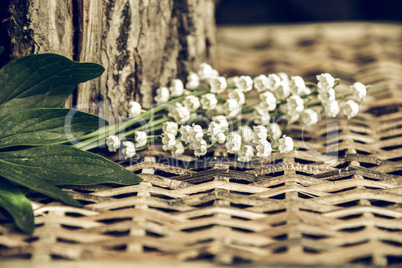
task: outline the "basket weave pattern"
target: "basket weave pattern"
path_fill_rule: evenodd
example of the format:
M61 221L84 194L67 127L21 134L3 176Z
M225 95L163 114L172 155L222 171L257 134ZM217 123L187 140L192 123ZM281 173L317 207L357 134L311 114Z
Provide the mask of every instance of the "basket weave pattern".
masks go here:
M402 67L401 62L402 26L353 24L349 26L327 25L316 28L309 25L287 28L257 27L252 31L248 28L225 28L218 31L219 52L218 65L222 73L255 75L281 71L302 76L312 82L316 73L329 72L349 84L358 81L373 85L358 117L349 120L345 118L323 119L316 125L305 129L298 125L291 126L287 132L301 149L285 155L274 153L268 161L241 165L222 150L216 149L200 160L187 156L164 163L167 154L156 147L142 153L143 158L136 162L123 164L143 178L143 182L136 186L116 187L104 185L89 187L66 187L66 191L86 205L83 209L66 206L39 195L31 195L35 215L36 231L30 236L18 232L13 224L3 219L0 225L0 259L16 259L48 260L61 258L75 260L113 258L144 259L206 260L226 264L249 262L263 263L334 264L360 263L380 265L402 264L402 110Z

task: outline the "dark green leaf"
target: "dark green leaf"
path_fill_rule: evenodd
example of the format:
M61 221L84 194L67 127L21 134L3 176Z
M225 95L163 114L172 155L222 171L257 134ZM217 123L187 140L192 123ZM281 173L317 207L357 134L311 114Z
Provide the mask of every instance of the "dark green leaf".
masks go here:
M51 108L60 107L65 101L75 87L80 83L97 77L103 73L104 67L94 63L79 63L72 61L65 57L54 54L37 54L23 57L5 65L0 71L0 119L17 111L34 108Z
M2 46L0 46L0 54L4 51L4 47Z
M2 207L10 214L18 228L27 233L32 233L34 229L34 218L31 204L27 198L22 194L17 186L11 183L4 178L0 177L0 207Z
M55 193L48 185L93 185L103 183L113 183L123 185L130 185L139 183L141 178L117 164L99 155L77 149L71 146L65 145L48 145L44 146L36 147L14 151L8 151L0 152L0 169L4 177L16 183L31 189L61 200L68 204L77 205L71 203L71 200L67 200L65 196L59 197L60 193ZM42 187L47 186L46 190Z
M30 109L17 112L0 120L0 148L3 148L20 145L27 145L31 146L51 144L61 143L70 141L74 142L76 138L89 133L105 125L106 121L96 116L75 110L55 108L42 108L37 109Z

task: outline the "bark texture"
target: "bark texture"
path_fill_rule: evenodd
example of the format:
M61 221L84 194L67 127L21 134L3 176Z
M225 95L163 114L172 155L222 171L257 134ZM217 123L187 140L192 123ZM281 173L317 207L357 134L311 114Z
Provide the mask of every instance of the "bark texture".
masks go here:
M214 0L94 0L31 0L25 1L11 0L9 8L11 15L8 25L11 41L12 59L32 53L54 52L82 62L97 62L105 67L105 73L99 78L81 85L67 103L67 107L77 107L105 117L110 120L124 118L128 115L129 101L134 100L139 101L146 108L150 108L153 101L153 94L159 86L169 86L171 79L178 77L185 80L188 73L204 61L213 63L215 38Z

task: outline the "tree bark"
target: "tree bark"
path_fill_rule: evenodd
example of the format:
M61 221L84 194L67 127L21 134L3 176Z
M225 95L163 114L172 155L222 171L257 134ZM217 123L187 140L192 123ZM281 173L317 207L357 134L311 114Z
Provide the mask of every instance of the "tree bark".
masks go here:
M100 78L81 84L66 103L66 107L76 107L102 116L110 120L120 120L128 116L129 101L134 100L138 101L146 108L150 108L153 101L153 94L159 86L169 86L170 81L177 77L185 80L189 71L194 70L202 61L212 63L214 58L215 38L214 0L81 0L10 0L9 10L10 14L7 27L11 38L10 53L12 59L34 53L54 52L82 62L95 62L105 66L105 72Z

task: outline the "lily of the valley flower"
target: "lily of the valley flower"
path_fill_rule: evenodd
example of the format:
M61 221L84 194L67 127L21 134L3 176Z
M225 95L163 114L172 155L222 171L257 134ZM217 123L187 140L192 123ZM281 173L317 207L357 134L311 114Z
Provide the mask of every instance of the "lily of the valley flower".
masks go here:
M161 87L157 89L155 98L153 99L155 100L157 104L162 104L168 102L170 97L170 93L168 88L166 87Z
M141 114L141 110L142 108L140 104L138 102L134 101L130 101L129 103L130 107L129 116L131 118L133 118Z
M268 77L268 81L267 86L269 91L274 92L277 90L281 83L281 78L276 74L269 74Z
M253 86L253 81L251 77L249 76L240 76L237 82L236 83L237 88L239 89L243 92L247 92L251 90L252 90Z
M266 158L270 156L272 151L272 149L271 144L267 141L265 141L256 146L257 152L257 156L262 158Z
M234 132L231 132L227 138L227 141L225 145L229 153L234 154L238 152L240 150L242 141L241 137L238 133Z
M215 95L216 94L211 93L207 93L207 94L202 95L201 100L201 104L203 109L206 110L212 110L216 108L218 101L217 103L217 99Z
M181 140L186 143L190 143L191 141L190 132L192 128L191 126L187 125L182 125L180 128L180 133L181 135L180 140Z
M288 137L285 135L280 139L279 140L279 151L282 153L287 153L291 152L294 148L294 143L292 139L293 138Z
M301 113L304 109L304 102L302 98L298 95L293 95L287 99L287 108L288 112L297 113Z
M186 86L187 89L194 90L198 88L200 83L200 79L198 75L196 73L192 72L191 71L187 77L187 81Z
M253 112L253 120L256 124L261 125L268 125L270 121L270 115L268 109L265 107L260 103L258 106L256 106Z
M253 138L252 142L255 144L259 144L263 142L267 141L268 132L266 127L262 125L256 125L258 126L253 126L254 133L253 134Z
M237 87L236 84L238 83L239 77L240 76L232 76L234 77L230 77L225 81L227 81L227 85L231 87Z
M240 126L238 130L238 132L241 136L242 140L243 143L248 144L252 143L253 137L253 131L249 126L245 125L246 126Z
M205 155L207 153L207 149L208 149L206 141L203 138L202 140L195 142L191 143L190 146L194 151L194 155L198 157Z
M267 127L267 131L270 136L272 136L272 137L275 141L279 140L279 139L282 135L282 133L280 125L274 122L272 123L270 123Z
M169 87L171 97L177 97L182 96L184 91L184 87L183 82L179 79L173 79L173 81L171 83L170 89Z
M212 68L212 66L206 63L202 63L198 72L198 75L201 81L202 80L206 81L209 80L211 78L219 76L219 74L216 70Z
M242 146L240 150L238 152L238 156L237 160L241 162L250 162L254 156L254 148L250 145L244 145L246 146Z
M273 93L268 91L265 92L260 94L259 97L261 101L260 105L265 108L269 111L274 111L276 108L276 99Z
M325 110L328 117L335 117L339 114L340 110L340 109L339 105L337 101L332 101L325 104Z
M289 97L290 93L290 89L289 84L285 82L281 82L277 88L273 92L276 98L282 100L284 100Z
M245 95L240 89L237 89L230 91L228 95L229 99L233 99L235 100L241 105L245 103Z
M212 117L212 121L220 125L223 130L228 130L229 126L229 123L225 116L221 115L216 116Z
M177 157L182 155L184 152L184 147L182 143L183 142L176 142L175 146L171 149L171 153L173 157Z
M139 148L145 146L147 143L147 133L143 131L135 131L135 137L136 147Z
M267 76L263 74L260 75L254 78L254 86L257 90L259 92L264 92L268 90L269 81Z
M317 85L319 89L325 89L327 90L334 87L335 83L335 79L328 73L323 73L321 74L316 76L317 80L319 81Z
M123 141L122 143L124 147L122 151L126 160L127 159L134 157L136 153L136 149L133 142L129 141Z
M332 88L328 88L330 89L323 88L325 89L319 89L318 99L324 104L328 103L329 102L335 101L336 96L335 95L335 90Z
M299 76L292 76L290 81L289 82L290 89L292 94L301 96L302 95L306 95L311 93L310 89L306 87L305 83L303 78Z
M343 112L348 118L349 119L356 116L358 114L359 110L359 106L356 102L352 100L349 100L341 104Z
M113 135L111 136L109 136L106 140L106 144L110 152L116 152L116 150L120 148L121 144L120 140L117 136Z
M162 141L163 147L162 145L163 150L172 150L176 144L176 139L175 135L174 135L170 133L165 132L163 133L162 134Z
M168 121L169 122L164 122L162 126L162 128L163 132L167 132L172 134L176 136L178 132L178 124L174 122Z
M191 95L188 96L187 95L183 101L183 105L191 112L197 111L200 106L200 102L198 97Z
M209 131L211 135L211 139L213 142L217 142L222 144L223 143L226 141L226 137L222 130L221 126L217 123L215 122L211 122L208 127L208 131Z
M214 93L222 93L227 87L227 85L226 78L221 76L222 77L214 77L210 79L210 84L211 92Z
M193 124L191 128L189 130L189 136L190 142L200 142L203 138L204 135L202 127L199 125Z
M168 108L169 111L168 116L173 118L178 124L183 124L189 120L190 118L190 111L185 106L180 103L176 103Z
M241 109L240 104L236 101L238 100L232 99L227 99L223 107L224 109L225 114L227 114L227 117L232 118L236 116L240 113Z
M366 96L367 92L366 88L363 83L357 82L350 86L351 93L352 92L354 97L359 101L360 101Z
M318 121L318 113L311 109L305 109L300 115L300 122L305 126L310 126L316 124Z

